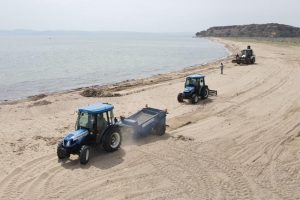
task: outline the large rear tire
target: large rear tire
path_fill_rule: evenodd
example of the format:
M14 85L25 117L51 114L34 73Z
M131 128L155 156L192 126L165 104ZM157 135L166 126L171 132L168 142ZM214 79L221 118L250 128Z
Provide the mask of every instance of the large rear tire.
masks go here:
M81 148L79 156L80 160L80 163L85 165L86 164L89 162L90 156L90 150L91 150L89 146L83 145Z
M205 87L202 92L201 97L201 99L207 99L209 94L209 89L206 87Z
M114 127L104 136L103 145L104 150L108 152L113 152L119 149L121 145L122 139L122 137L119 128L115 127Z
M67 151L63 146L63 141L61 141L58 143L57 150L57 155L59 159L65 159L70 157L70 155Z
M183 102L183 94L181 93L179 93L177 97L178 102L181 103Z

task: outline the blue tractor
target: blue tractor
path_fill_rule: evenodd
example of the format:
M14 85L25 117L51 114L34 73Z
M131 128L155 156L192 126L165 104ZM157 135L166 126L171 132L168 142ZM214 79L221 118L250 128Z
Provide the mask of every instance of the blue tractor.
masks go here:
M191 75L186 78L184 92L178 94L177 98L178 102L182 103L185 100L183 99L188 99L191 103L195 104L198 103L199 99L207 99L209 95L217 95L217 91L215 90L210 90L206 84L205 83L205 76L200 74L194 74L196 75Z
M105 151L112 152L118 150L120 146L122 141L122 137L120 132L120 128L118 124L116 119L113 114L113 108L114 108L111 104L99 103L85 107L78 110L78 115L75 130L64 137L62 141L58 143L57 151L57 155L59 159L69 158L71 154L75 154L79 155L80 163L83 164L89 163L91 148L96 146L102 144Z
M122 117L120 121L115 118L113 112L113 105L106 103L98 103L79 109L75 130L64 137L62 141L60 141L57 147L57 155L59 159L69 158L71 154L75 154L79 155L80 163L86 165L89 161L91 148L100 145L102 145L105 151L112 152L119 149L122 141L121 128L131 128L135 134L142 135L148 135L152 133L159 135L165 134L166 126L166 119L167 111L154 108L146 107L140 110L128 118Z

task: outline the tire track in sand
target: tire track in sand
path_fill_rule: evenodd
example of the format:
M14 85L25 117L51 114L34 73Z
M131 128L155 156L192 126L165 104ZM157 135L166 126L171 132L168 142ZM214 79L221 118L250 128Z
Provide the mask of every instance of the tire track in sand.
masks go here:
M253 193L250 185L247 180L234 164L221 158L207 156L195 151L197 144L190 143L189 145L183 144L170 145L160 144L160 152L156 146L155 151L150 148L143 152L148 156L154 158L152 162L156 167L162 171L162 175L167 177L172 180L174 184L178 186L178 188L183 188L185 193L188 193L191 199L216 199L218 194L224 198L233 199L254 199ZM188 172L191 177L191 182L186 182L186 178L182 174L174 173L174 168L179 166L183 172L184 171ZM220 179L213 175L217 173L225 174L226 179ZM172 146L184 146L176 149Z

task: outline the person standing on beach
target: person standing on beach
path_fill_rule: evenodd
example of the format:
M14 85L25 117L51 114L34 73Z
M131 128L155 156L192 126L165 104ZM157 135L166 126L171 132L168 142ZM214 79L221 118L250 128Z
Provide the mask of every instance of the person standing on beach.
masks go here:
M223 73L224 66L222 62L220 66L221 72L222 75Z

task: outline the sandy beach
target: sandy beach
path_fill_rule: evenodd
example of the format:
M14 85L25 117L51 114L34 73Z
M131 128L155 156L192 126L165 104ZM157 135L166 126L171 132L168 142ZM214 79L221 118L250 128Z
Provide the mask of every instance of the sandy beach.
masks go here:
M261 199L266 200L275 199L300 199L300 114L300 45L286 45L269 42L252 41L250 45L254 49L258 62L253 65L238 65L231 63L231 57L223 60L224 66L224 75L220 75L219 61L204 66L194 67L141 80L130 81L103 87L107 92L118 95L115 97L84 97L79 94L83 89L49 95L39 99L29 99L17 102L8 102L0 104L0 162L0 199L211 199ZM76 115L75 111L80 107L97 102L108 102L114 105L115 116L128 116L146 105L163 109L167 108L169 113L167 117L167 132L163 137L153 136L135 141L130 135L125 135L121 150L113 153L106 153L101 149L95 150L88 165L81 165L76 156L71 156L70 160L59 162L56 155L57 142L67 133L74 130ZM179 104L176 97L183 89L185 75L199 73L206 75L206 82L210 89L218 90L218 96L214 96L195 105L188 103ZM215 41L223 43L234 54L249 45L248 41L228 40L216 38Z

